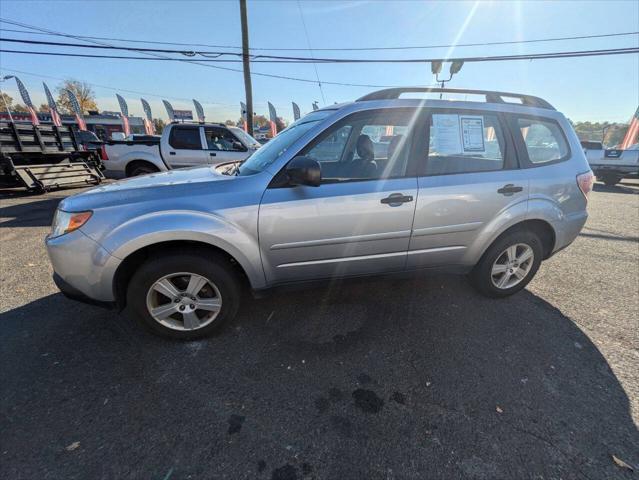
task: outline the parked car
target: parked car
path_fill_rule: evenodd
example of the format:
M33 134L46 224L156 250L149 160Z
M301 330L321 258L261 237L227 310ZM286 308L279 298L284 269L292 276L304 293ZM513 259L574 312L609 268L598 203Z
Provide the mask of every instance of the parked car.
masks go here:
M130 177L178 168L217 164L225 162L244 160L261 145L241 129L218 124L182 123L172 123L165 127L161 137L144 135L118 141L107 141L102 150L102 160L106 168L105 174L112 178Z
M243 287L258 293L285 284L421 270L447 270L467 274L479 293L500 298L519 292L533 278L542 261L571 244L587 220L586 204L594 180L578 139L568 120L545 101L533 96L470 90L460 91L487 100L479 102L401 98L404 93L460 92L453 89L406 88L377 91L350 103L315 110L290 126L225 176L212 167L164 172L100 187L61 201L46 243L58 288L70 298L113 306L129 305L137 320L154 332L168 337L192 339L211 334L236 315ZM383 152L372 146L388 131L394 133ZM521 104L503 101L504 96L518 98Z
M600 148L585 148L586 156L590 166L597 178L608 186L613 186L619 183L623 178L639 178L639 144L636 144L625 150L613 148L606 149L599 145ZM589 145L595 147L598 145Z

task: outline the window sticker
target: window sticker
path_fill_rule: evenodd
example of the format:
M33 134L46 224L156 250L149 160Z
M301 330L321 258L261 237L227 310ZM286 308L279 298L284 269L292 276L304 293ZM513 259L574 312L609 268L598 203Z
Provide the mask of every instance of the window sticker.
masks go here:
M485 154L484 133L484 118L480 115L465 115L459 117L463 149L464 152Z
M432 114L433 129L432 136L434 140L434 149L438 155L453 155L462 153L462 146L460 138L460 128L459 115L455 114Z

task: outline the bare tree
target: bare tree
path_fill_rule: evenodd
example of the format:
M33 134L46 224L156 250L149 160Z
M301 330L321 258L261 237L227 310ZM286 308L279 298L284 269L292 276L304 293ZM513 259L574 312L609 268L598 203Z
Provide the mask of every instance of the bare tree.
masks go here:
M57 103L61 111L65 113L74 113L70 102L65 90L69 90L75 94L81 109L84 114L89 110L97 110L97 105L95 101L95 93L88 83L72 79L67 79L57 87L58 96Z

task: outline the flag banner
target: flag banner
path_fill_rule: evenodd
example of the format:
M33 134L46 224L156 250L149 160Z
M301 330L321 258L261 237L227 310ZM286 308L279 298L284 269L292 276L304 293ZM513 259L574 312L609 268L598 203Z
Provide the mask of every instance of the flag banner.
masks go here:
M129 114L128 106L126 102L126 101L123 97L118 94L116 94L117 99L119 104L121 113L128 118Z
M202 106L197 100L193 99L193 101L195 108L196 113L198 120L198 121L204 123L205 119L204 111Z
M164 105L167 112L168 118L169 116L169 121L173 121L175 118L175 114L174 110L172 106L168 101L164 100L162 100Z
M294 102L292 102L293 112L293 116L295 121L299 119L300 119L301 116L299 106Z
M29 112L33 125L39 125L39 120L35 109L31 100L28 92L26 88L19 78L14 76L21 96L23 101Z
M56 126L61 127L62 125L61 118L57 108L57 105L47 85L43 81L43 85L49 108L52 122Z
M130 127L128 118L129 114L128 106L124 98L118 94L116 94L117 99L120 107L123 130L125 135L128 136L130 135Z
M245 103L241 102L240 101L241 111L241 117L243 121L243 128L245 132L248 132L247 115L247 108Z
M622 142L621 141L620 149L627 149L633 145L639 142L639 107L638 107L631 121L627 131Z
M141 101L145 115L144 123L145 133L148 135L155 135L155 127L153 122L151 108L149 104L145 99L141 98Z
M269 102L268 101L269 116L271 132L272 137L275 137L277 134L276 124L277 118L277 114L274 106Z
M84 121L83 114L82 110L75 94L69 89L65 89L64 91L68 98L76 118L77 123L80 130L87 130L86 122Z

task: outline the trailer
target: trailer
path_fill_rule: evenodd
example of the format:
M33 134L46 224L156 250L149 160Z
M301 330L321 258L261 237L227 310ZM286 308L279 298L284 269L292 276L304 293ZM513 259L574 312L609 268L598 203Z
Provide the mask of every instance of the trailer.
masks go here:
M35 192L42 193L51 189L85 185L99 185L104 178L102 163L95 151L88 151L82 145L71 126L37 125L7 121L0 121L0 187L22 187Z

